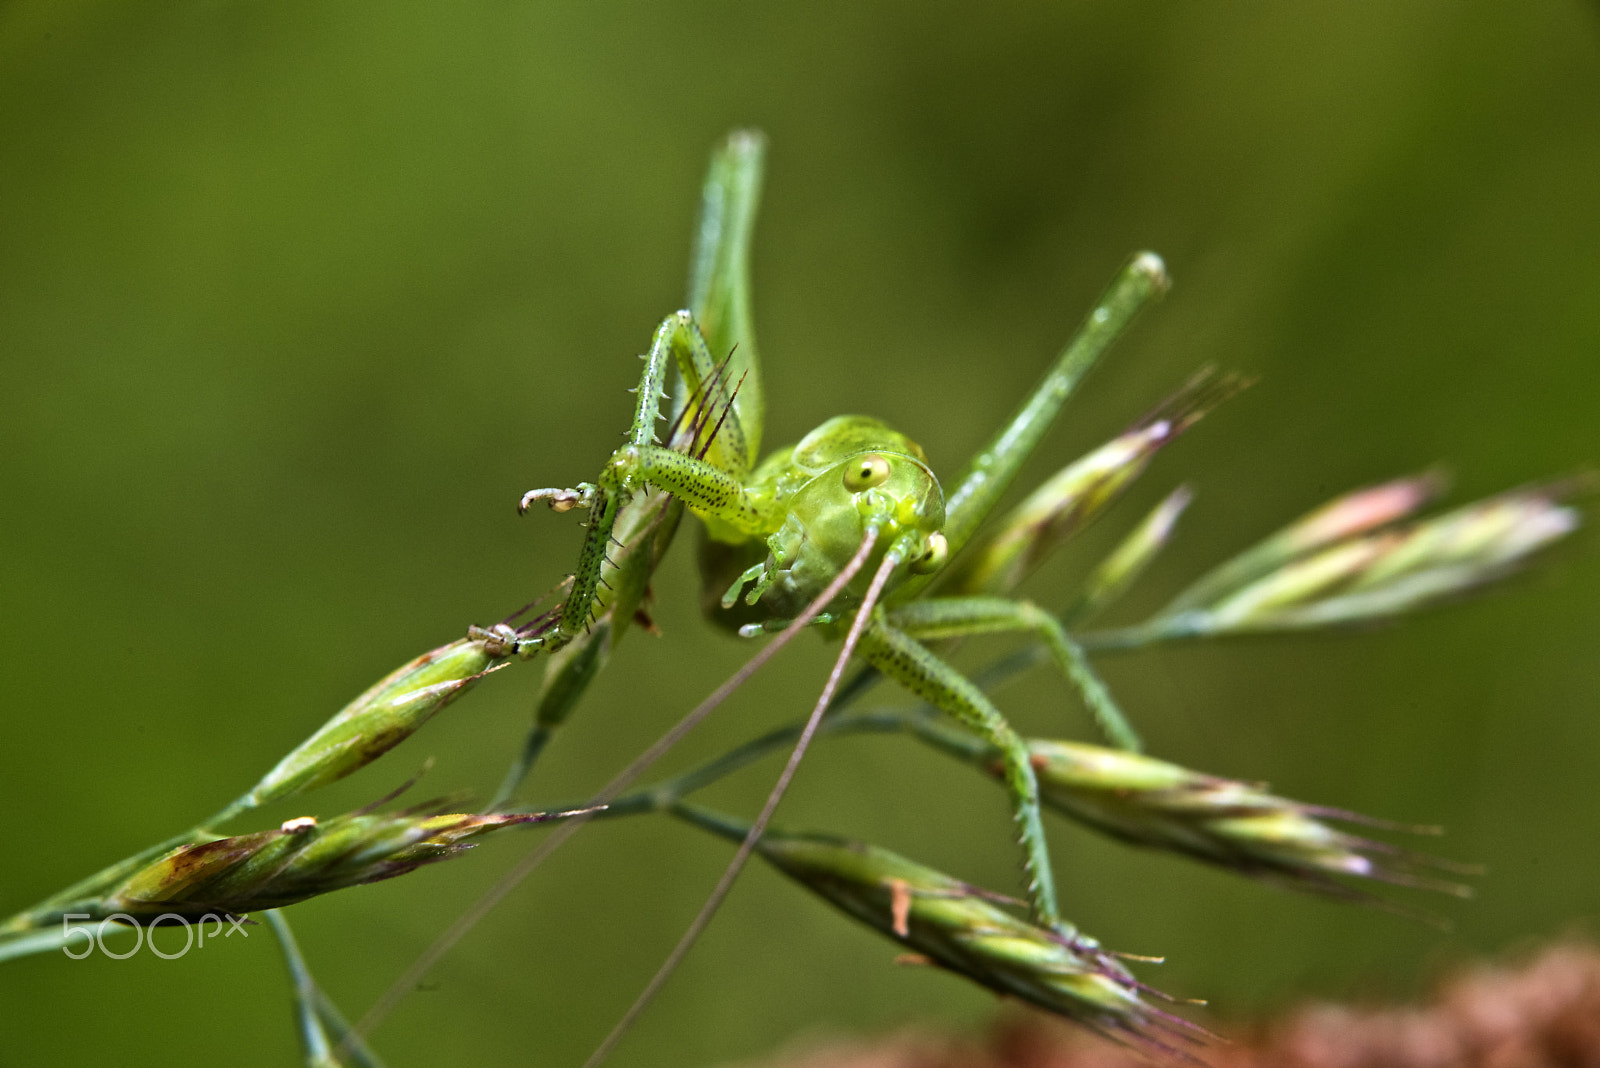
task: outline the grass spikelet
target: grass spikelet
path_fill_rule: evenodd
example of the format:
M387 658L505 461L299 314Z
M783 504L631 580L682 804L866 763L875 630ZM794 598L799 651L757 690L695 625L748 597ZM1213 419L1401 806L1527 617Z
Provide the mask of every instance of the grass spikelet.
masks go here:
M344 888L388 879L454 856L471 847L472 840L507 827L559 818L571 812L507 815L441 812L442 802L394 813L355 812L322 822L306 817L286 821L280 828L177 847L129 877L95 906L91 920L123 913L139 918L171 914L191 920L208 914L241 916L255 911L281 907Z
M1138 981L1115 956L1076 932L1050 930L1022 920L1001 906L1016 903L873 845L830 836L783 833L769 830L756 848L769 863L828 902L900 944L912 960L934 964L1004 995L1009 995L1093 1029L1107 1037L1144 1050L1193 1060L1177 1043L1206 1038L1204 1030L1151 1004L1146 995L1164 997ZM729 838L742 837L744 828L717 814L681 803L674 811L695 824Z
M1263 786L1207 775L1140 754L1073 742L1033 740L1029 743L1044 803L1101 832L1133 844L1175 852L1247 875L1296 889L1348 900L1379 903L1372 895L1339 880L1354 877L1432 890L1462 897L1470 895L1468 886L1430 876L1429 871L1468 874L1474 869L1338 829L1330 821L1435 834L1434 828L1403 827L1336 809L1302 803L1273 795Z

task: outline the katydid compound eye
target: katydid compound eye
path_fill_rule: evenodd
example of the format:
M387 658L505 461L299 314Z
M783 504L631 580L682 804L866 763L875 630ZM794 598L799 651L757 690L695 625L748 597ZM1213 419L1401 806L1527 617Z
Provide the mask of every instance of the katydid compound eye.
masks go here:
M875 454L866 454L853 459L845 466L843 478L844 488L853 493L857 493L880 486L887 481L891 473L889 461L885 457Z
M942 533L936 532L929 536L927 547L923 555L911 562L910 569L913 573L926 574L935 572L943 567L948 557L948 541Z

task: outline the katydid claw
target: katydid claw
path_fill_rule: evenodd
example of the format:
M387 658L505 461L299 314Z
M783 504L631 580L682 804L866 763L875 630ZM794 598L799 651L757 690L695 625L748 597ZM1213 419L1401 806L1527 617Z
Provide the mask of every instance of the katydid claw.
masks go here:
M567 512L575 508L590 508L595 497L596 486L581 482L577 488L544 488L527 491L520 500L518 507L519 514L525 514L535 501L546 500L552 510L559 513Z
M519 638L515 630L507 624L501 623L489 628L474 626L469 627L467 635L470 640L481 640L484 644L484 653L497 659L508 657L518 652Z

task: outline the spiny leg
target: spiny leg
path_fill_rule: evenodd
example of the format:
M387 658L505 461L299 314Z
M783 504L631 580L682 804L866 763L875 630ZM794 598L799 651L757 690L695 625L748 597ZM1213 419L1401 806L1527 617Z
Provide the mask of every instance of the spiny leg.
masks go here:
M549 655L545 681L538 699L535 721L489 807L494 810L508 803L562 722L567 718L591 680L608 659L616 639L634 620L648 596L649 581L677 526L684 502L675 500L660 486L643 485L644 492L611 492L590 483L580 490L539 490L523 497L524 510L535 499L548 499L554 511L564 511L600 500L603 508L594 516L593 536L602 533L600 567L587 618L574 614L567 630L562 627L574 602L570 592L577 578L570 575L564 584L570 591L561 606L516 631L505 625L495 628L493 636L506 638L510 647L525 656L543 652ZM736 393L724 389L730 364L726 359L699 385L667 431L675 448L693 449L697 460L707 456L729 422ZM726 396L719 407L711 398ZM652 452L663 453L659 446L646 446ZM689 340L697 340L689 323Z
M1028 891L1034 919L1042 925L1062 929L1048 852L1042 824L1038 786L1026 744L979 688L909 635L889 623L884 612L879 612L865 631L857 653L884 675L894 679L913 693L960 721L999 751L1017 822L1029 881Z
M749 385L751 373L737 346L717 360L702 337L697 324L686 312L679 312L667 321L674 323L673 356L679 371L677 381L686 387L685 398L675 414L667 443L673 449L707 460L718 468L740 476L751 468L750 429L740 414L742 398Z
M562 613L561 632L568 638L587 626L595 613L604 607L605 595L599 592L601 571L620 509L638 490L653 482L677 494L684 487L671 482L692 485L694 474L723 485L737 482L735 475L717 466L718 462L743 463L744 440L736 417L720 428L718 437L735 444L720 451L713 440L709 460L698 461L657 444L657 419L669 362L677 364L680 374L705 406L713 405L725 394L709 385L717 371L690 313L682 310L668 317L657 329L636 392L636 412L624 446L614 454L595 483L588 532L581 551L572 592ZM693 469L690 476L669 481L655 478L657 469L676 472L687 466ZM693 495L684 494L685 503L696 504ZM733 472L742 474L742 467L734 466Z
M747 441L733 401L733 385L711 357L689 311L680 311L668 317L657 329L636 390L635 414L623 447L615 452L595 483L581 483L572 489L540 489L523 496L523 509L537 500L547 500L558 512L583 507L591 513L570 593L556 633L525 643L524 654L560 647L587 627L609 601L602 589L602 572L619 513L635 493L647 485L660 485L695 507L713 510L726 506L738 512L743 498L739 477L747 466ZM657 426L668 368L675 363L699 410L687 414L678 423L715 431L713 438L694 444L703 460L657 444ZM717 414L714 422L700 416L702 411Z
M731 395L723 405L719 416L717 397L728 394L727 385L732 360L726 358L714 366L712 373L688 396L685 404L677 412L667 431L668 447L703 460L709 452L725 420L733 410Z
M736 131L716 150L705 182L686 304L700 327L705 346L697 346L693 324L677 332L687 343L687 360L675 353L679 371L667 445L741 472L755 462L764 421L759 364L752 321L749 273L750 248L763 170L764 138L754 131ZM553 732L571 713L592 679L607 664L618 640L635 620L649 622L642 612L654 572L671 542L684 506L658 490L633 497L618 510L598 584L606 599L591 628L557 640L560 647L547 662L533 727L497 794L496 806L510 799ZM523 635L559 629L559 612L540 625L520 630ZM727 445L735 429L742 438L743 456ZM713 424L690 410L691 404L707 415L720 413ZM704 369L713 364L712 352L723 356L708 379Z
M592 619L583 632L565 637L559 631L565 604L513 632L506 625L496 629L494 637L510 634L512 646L525 653L541 649L539 639L554 630L557 640L548 643L549 657L533 725L490 806L491 810L508 803L561 723L565 721L590 682L607 661L617 639L632 622L650 623L643 611L652 574L670 542L684 506L658 486L632 495L617 510L598 582ZM697 459L705 456L732 410L732 397L719 410L701 402L727 373L728 361L722 362L712 380L694 394L694 419L688 407L677 416L668 432L675 446L697 449ZM560 495L573 495L575 491L560 491L551 504L559 510ZM570 576L565 583L569 590L574 581Z
M1019 630L1032 633L1042 642L1061 671L1078 690L1103 737L1114 747L1139 753L1143 744L1088 661L1087 654L1070 636L1056 617L1031 602L989 597L930 598L892 609L888 617L892 624L918 640L929 641Z
M742 471L756 464L764 422L764 391L753 326L750 275L750 248L764 166L765 139L758 131L744 130L732 133L714 155L703 188L697 242L691 261L688 298L711 352L729 363L728 381L741 384L733 407L742 431L744 452ZM695 384L686 378L678 380L677 407L683 408Z

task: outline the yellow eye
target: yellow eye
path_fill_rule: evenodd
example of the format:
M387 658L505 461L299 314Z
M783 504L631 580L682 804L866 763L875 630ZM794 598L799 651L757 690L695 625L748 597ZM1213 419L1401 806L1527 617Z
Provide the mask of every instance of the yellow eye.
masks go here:
M875 454L865 454L854 458L845 465L843 477L844 488L853 493L858 493L880 486L888 480L891 472L890 463L885 457Z
M935 532L929 536L926 551L910 564L910 570L917 574L927 574L935 572L942 568L947 560L949 551L948 542L943 533Z

